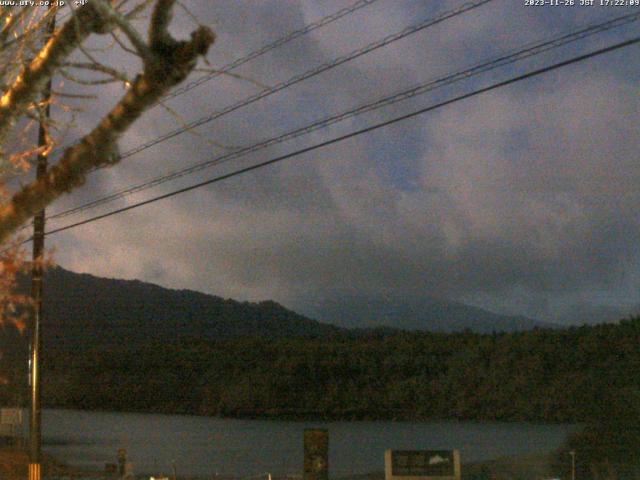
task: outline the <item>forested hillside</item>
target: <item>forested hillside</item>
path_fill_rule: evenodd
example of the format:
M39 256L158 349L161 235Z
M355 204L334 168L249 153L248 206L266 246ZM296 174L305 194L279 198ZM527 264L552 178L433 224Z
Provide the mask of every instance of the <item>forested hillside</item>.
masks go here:
M348 336L267 340L255 338L133 346L126 341L75 353L50 350L44 360L44 401L49 406L80 408L192 413L208 415L275 417L431 419L435 418L577 422L597 417L601 413L603 393L640 391L640 317L613 325L489 335L466 333L449 334L403 333L356 338Z
M344 329L307 318L273 301L245 302L227 299L190 290L175 290L136 280L124 280L104 278L71 272L56 266L46 272L44 282L44 311L43 340L46 348L75 351L118 343L125 339L129 344L168 343L190 339L217 339L251 335L260 335L268 338L331 335ZM29 277L20 279L22 292L29 293L30 281Z
M551 325L524 318L500 315L467 305L449 301L436 301L427 297L419 304L405 305L403 301L390 305L380 299L368 299L369 310L355 309L365 316L357 321L356 314L348 305L340 304L340 308L326 310L325 324L304 316L273 301L241 302L189 290L175 290L140 281L111 279L75 273L55 266L46 273L44 284L46 326L43 330L45 344L74 351L120 341L124 337L129 343L146 344L150 342L163 343L193 339L219 340L243 336L258 336L270 339L299 336L329 336L348 333L347 329L335 325L381 326L434 331L461 331L467 328L481 332L526 330ZM24 278L22 288L26 294L29 290L28 279ZM360 335L359 331L350 330L355 335Z

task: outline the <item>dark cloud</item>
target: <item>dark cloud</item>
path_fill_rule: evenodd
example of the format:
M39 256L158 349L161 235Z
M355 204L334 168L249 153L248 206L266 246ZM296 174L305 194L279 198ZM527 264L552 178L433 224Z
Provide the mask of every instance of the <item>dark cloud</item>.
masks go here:
M190 288L241 299L274 299L308 312L321 308L322 299L344 294L412 298L434 296L464 300L505 312L556 319L569 303L588 300L617 305L639 303L636 284L640 276L638 197L638 66L630 67L631 49L475 98L415 119L200 190L77 229L54 238L62 266L112 277L139 278L178 288ZM508 49L567 29L579 22L603 18L609 12L595 8L546 23L549 14L500 1L310 81L197 130L198 136L183 135L160 145L91 180L90 187L61 202L59 209L99 194L225 152L208 141L242 146L486 58L499 49ZM416 18L417 2L381 2L324 31L318 32L241 69L246 77L272 84L389 33ZM224 63L327 13L314 2L260 2L250 8L235 1L209 3L192 1L197 17L212 23L219 33L214 63ZM329 129L153 190L159 193L346 132L486 82L490 78L447 89ZM224 77L171 101L171 106L188 121L258 90L252 83ZM123 139L124 150L175 127L176 119L158 107ZM181 17L175 31L183 33L193 27ZM564 50L544 58L548 62L572 53ZM121 205L149 196L149 192L121 200Z

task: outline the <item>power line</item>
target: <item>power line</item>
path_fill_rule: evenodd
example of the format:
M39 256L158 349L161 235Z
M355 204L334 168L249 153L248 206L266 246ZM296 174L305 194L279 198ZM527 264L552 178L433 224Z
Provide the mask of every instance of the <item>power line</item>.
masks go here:
M375 2L379 0L359 0L352 5L335 12L315 22L311 23L300 29L292 32L259 49L233 61L221 67L221 69L199 78L176 89L164 96L164 99L171 99L184 93L214 78L240 66L262 55L310 32L335 21Z
M579 56L502 81L488 86L394 118L350 133L303 148L287 154L204 181L125 207L46 232L45 235L50 235L93 222L183 193L211 184L215 183L270 165L361 135L432 111L440 108L517 82L544 74L554 70L598 56L635 44L640 43L640 36L632 39L622 42Z
M300 74L251 96L237 103L194 121L176 130L169 132L124 153L120 156L121 160L134 155L164 141L168 140L185 132L214 120L257 101L322 73L408 36L479 7L494 0L478 0L474 2L467 2L454 9L446 11L435 17L429 18L361 48ZM67 216L65 212L58 216Z
M294 76L269 88L265 89L238 102L192 122L178 129L166 133L121 154L120 159L127 158L160 143L170 139L187 131L212 121L239 109L322 73L410 35L488 3L494 0L477 0L473 2L467 2L452 10L446 11L439 15L405 28L399 32L389 35L378 41L365 46L305 72ZM230 71L235 66L219 72L221 74ZM239 64L246 63L243 59L239 59ZM262 48L270 50L270 44ZM61 147L55 151L62 150L67 147ZM212 73L212 78L218 74ZM95 168L91 172L99 170ZM190 85L189 89L195 87ZM185 93L179 89L181 93Z
M152 106L152 108L158 105L163 100L168 100L176 97L188 91L221 75L228 73L232 70L292 41L304 35L338 20L357 11L378 1L379 0L358 0L352 5L345 7L314 22L306 25L302 28L291 32L264 46L242 57L240 57L224 65L219 69L195 80L168 93ZM57 148L54 151L64 150L73 144L68 144ZM61 19L72 14L68 12L61 17Z
M473 2L468 2L454 9L444 12L438 16L427 19L358 49L292 77L269 88L265 89L238 102L192 122L180 128L157 137L124 153L119 157L123 159L129 157L192 129L200 126L283 90L362 56L420 31L477 8L494 0L477 0Z
M488 61L477 64L470 68L435 79L395 94L381 98L375 101L312 123L297 129L203 162L155 178L126 188L79 206L51 215L48 219L60 218L79 213L161 184L234 159L315 131L355 116L381 108L474 76L548 51L595 34L639 20L640 12L617 17L608 21L589 25L575 31L537 43L530 44L513 52Z

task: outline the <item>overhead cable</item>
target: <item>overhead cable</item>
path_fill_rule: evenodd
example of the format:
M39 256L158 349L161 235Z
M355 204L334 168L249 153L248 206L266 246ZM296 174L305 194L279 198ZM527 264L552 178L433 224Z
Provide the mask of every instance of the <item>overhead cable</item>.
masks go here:
M44 235L51 235L84 225L162 200L215 183L289 159L316 150L326 147L363 134L371 132L396 123L412 118L458 102L473 97L528 79L580 62L633 45L640 43L640 36L606 47L520 75L511 78L435 104L356 131L327 140L244 168L161 195L118 209L58 228L49 231Z
M120 158L122 159L132 156L153 146L240 109L301 82L344 64L371 52L407 37L413 34L479 7L495 0L478 0L467 2L456 8L442 13L435 17L429 18L420 22L349 53L336 58L331 61L315 67L303 73L294 76L271 87L267 88L236 103L187 124L180 128L166 133L123 153Z
M293 31L286 35L256 50L223 66L219 69L175 89L162 98L168 100L187 92L196 87L236 68L254 59L306 34L346 16L349 15L362 8L370 5L379 0L358 0L353 4L324 17L317 21L309 24L298 30Z
M356 116L385 107L486 72L548 51L607 30L640 20L640 12L622 16L601 23L588 25L573 32L528 45L510 53L475 65L470 68L427 81L411 88L340 113L314 122L308 125L213 158L122 189L100 198L49 216L48 220L58 219L79 213L182 177L247 155L263 149L304 135Z

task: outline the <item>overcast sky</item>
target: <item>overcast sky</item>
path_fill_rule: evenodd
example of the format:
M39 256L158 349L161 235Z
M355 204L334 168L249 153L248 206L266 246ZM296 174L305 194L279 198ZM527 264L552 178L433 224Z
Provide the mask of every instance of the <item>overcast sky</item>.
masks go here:
M187 288L241 300L273 299L300 312L316 314L328 300L384 296L402 302L430 296L458 300L499 312L527 315L542 320L562 320L575 303L629 308L640 303L640 195L639 46L631 47L447 106L429 113L228 180L49 237L61 267L102 276L143 280L174 288ZM496 0L398 41L125 159L116 167L93 174L86 186L57 202L48 212L59 212L119 189L227 153L229 148L247 146L531 44L612 17L640 11L639 7L525 6L525 0ZM223 75L166 102L179 117L155 107L122 139L122 152L245 98L282 81L462 4L453 0L380 0L330 25L317 29L233 71L245 80ZM349 120L83 213L48 223L53 228L117 208L347 133L564 59L638 35L640 21ZM199 22L212 26L218 36L209 58L214 69L354 2L343 0L183 0ZM102 88L100 99L80 114L68 140L89 129L124 91L120 85ZM194 28L193 20L179 9L172 30L181 37ZM116 50L106 54L110 62L135 72L136 61Z

